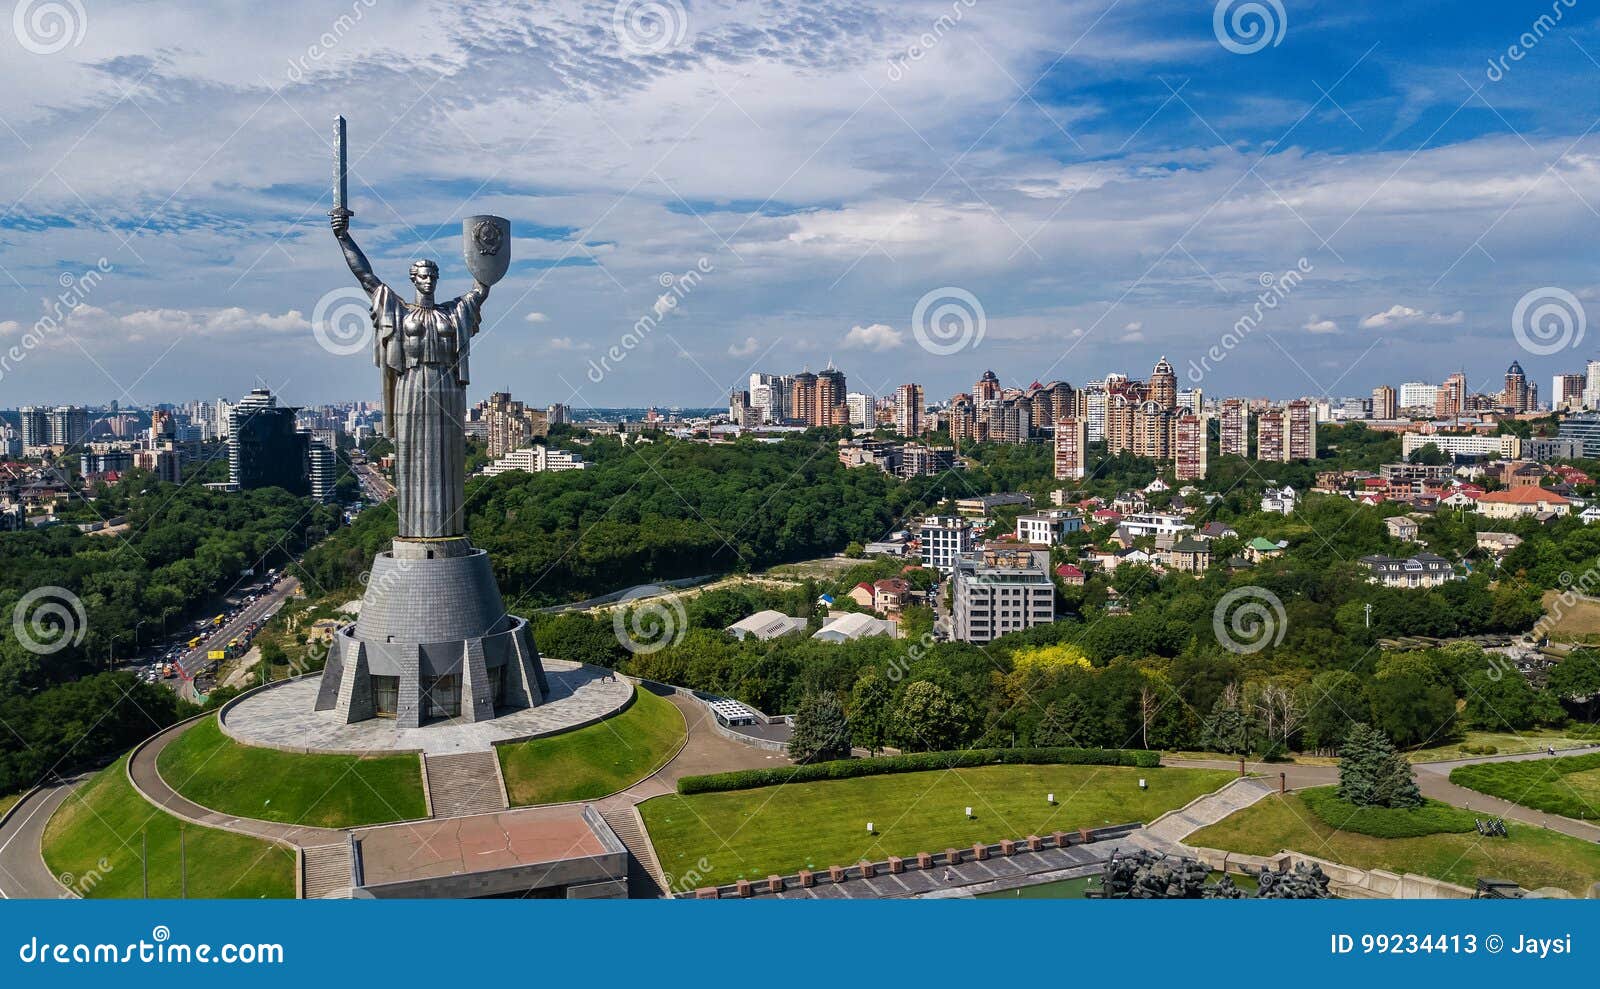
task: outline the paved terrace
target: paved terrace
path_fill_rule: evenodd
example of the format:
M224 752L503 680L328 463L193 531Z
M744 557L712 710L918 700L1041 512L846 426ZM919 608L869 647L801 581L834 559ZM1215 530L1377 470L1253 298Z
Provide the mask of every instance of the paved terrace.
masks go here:
M417 728L400 728L393 719L374 718L352 724L343 724L333 712L313 710L321 675L291 680L244 698L226 711L222 730L245 744L324 752L420 751L428 755L493 751L493 742L544 735L577 727L608 717L627 703L632 694L632 683L603 669L567 661L544 660L550 692L545 702L536 707L513 711L484 722L434 721Z

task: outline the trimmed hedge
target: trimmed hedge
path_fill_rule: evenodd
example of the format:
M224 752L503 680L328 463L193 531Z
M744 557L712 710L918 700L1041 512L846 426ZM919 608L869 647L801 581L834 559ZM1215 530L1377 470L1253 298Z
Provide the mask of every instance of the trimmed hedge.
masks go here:
M1320 787L1299 791L1302 800L1323 823L1338 830L1380 838L1397 838L1420 837L1434 834L1471 832L1475 830L1475 817L1471 812L1429 799L1420 807L1406 808L1362 807L1338 797L1335 787Z
M1002 764L1056 764L1124 766L1154 768L1160 765L1160 753L1148 750L1116 749L1089 749L1060 747L985 749L922 753L864 759L849 759L770 769L748 770L680 778L677 785L678 793L684 795L755 788L786 783L847 779L867 776Z
M1515 803L1550 813L1581 820L1595 820L1596 810L1563 781L1568 774L1600 769L1600 753L1579 756L1477 764L1458 767L1450 772L1450 782Z

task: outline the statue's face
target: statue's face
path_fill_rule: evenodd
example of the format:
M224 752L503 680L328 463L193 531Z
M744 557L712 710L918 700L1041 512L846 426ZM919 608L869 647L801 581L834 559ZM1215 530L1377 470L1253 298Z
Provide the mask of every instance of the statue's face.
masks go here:
M411 273L411 280L418 292L431 296L436 288L438 275L435 269L426 266L413 269Z

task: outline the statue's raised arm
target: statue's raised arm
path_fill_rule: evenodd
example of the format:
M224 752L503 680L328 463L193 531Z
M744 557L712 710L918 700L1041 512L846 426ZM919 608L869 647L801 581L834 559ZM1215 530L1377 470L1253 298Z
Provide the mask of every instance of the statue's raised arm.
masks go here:
M376 276L369 261L349 233L350 213L337 210L330 218L330 225L351 271L369 295L376 291L383 283Z

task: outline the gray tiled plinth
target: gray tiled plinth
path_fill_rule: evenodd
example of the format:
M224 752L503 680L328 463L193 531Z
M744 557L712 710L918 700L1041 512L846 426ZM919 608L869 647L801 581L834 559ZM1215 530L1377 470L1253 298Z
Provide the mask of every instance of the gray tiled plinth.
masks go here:
M347 724L333 711L313 711L320 675L291 681L247 697L226 711L226 732L246 743L324 750L374 751L383 750L420 750L430 755L491 750L493 741L553 733L604 717L623 707L632 695L633 684L600 668L546 658L545 664L550 690L546 701L537 707L511 711L493 719L473 723L463 721L431 722L418 728L400 728L393 719L373 719Z

